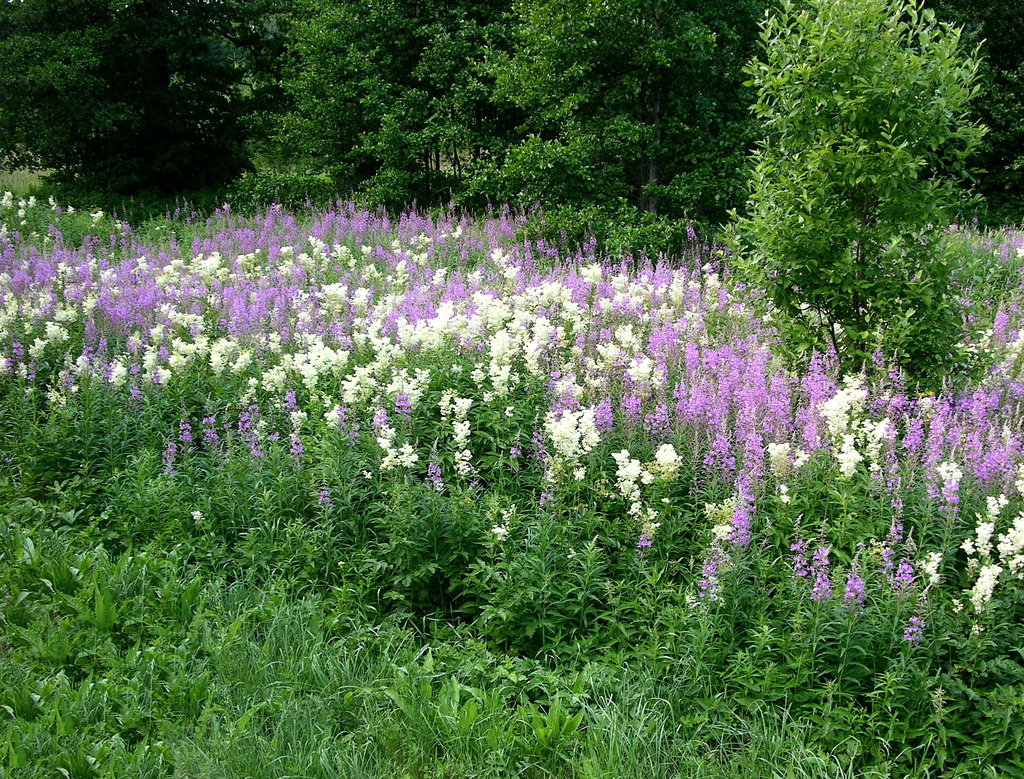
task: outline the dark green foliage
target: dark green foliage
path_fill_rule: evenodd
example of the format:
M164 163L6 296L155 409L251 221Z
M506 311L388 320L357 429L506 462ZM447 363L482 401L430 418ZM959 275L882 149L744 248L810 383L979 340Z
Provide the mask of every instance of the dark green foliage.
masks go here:
M974 117L990 129L972 159L972 164L978 169L975 189L987 199L987 208L980 213L987 223L996 226L1006 223L1019 224L1024 218L1024 79L1024 11L1019 0L930 0L927 4L935 9L939 18L964 27L963 42L965 52L980 47L979 94L972 107Z
M713 5L642 0L609 4L575 0L538 0L516 4L511 47L505 52L493 51L487 67L497 78L497 98L522 108L529 116L519 132L525 136L477 174L472 184L474 191L526 206L535 204L612 205L623 199L641 210L722 222L728 208L741 204L746 147L753 135L741 69L755 48L757 19L764 9L764 3L748 2Z
M240 68L272 34L253 33L264 23L247 16L252 9L236 3L161 2L150 0L116 3L100 0L71 3L55 0L28 0L2 4L0 19L0 157L5 165L53 169L55 178L82 188L125 194L145 192L174 193L224 183L238 174L246 164L244 119L260 84L242 84ZM241 27L249 31L244 37L234 35Z
M306 0L290 41L290 66L285 84L295 106L285 117L278 149L283 158L315 173L328 173L340 191L358 187L373 202L396 208L414 201L424 204L446 203L462 186L471 163L490 153L505 129L504 113L489 102L491 87L477 69L487 37L501 36L502 5L473 3L425 4L397 0L369 5Z

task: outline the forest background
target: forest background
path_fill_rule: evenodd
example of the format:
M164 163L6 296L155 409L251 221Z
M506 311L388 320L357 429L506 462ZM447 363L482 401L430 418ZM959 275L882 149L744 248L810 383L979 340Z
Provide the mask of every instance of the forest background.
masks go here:
M721 226L732 209L744 210L750 153L763 133L750 108L756 95L742 69L761 49L758 23L773 6L764 0L739 0L713 4L674 0L520 0L386 0L369 4L346 0L84 1L24 0L0 6L0 163L4 168L45 170L59 200L87 201L123 212L143 208L161 213L177 197L208 207L228 199L237 210L276 201L293 206L332 204L338 196L393 209L455 205L479 211L494 203L543 211L542 229L578 242L594 234L603 246L675 252L686 239L685 222ZM981 196L964 204L964 215L989 226L1019 221L1024 205L1024 37L1015 0L934 0L937 18L963 26L965 54L981 48L980 92L972 110L989 131L972 161L971 191Z

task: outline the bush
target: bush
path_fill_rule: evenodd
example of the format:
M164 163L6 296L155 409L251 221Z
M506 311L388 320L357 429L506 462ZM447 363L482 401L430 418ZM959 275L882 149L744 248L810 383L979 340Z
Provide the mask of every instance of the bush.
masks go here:
M762 25L767 57L749 66L759 93L755 109L767 135L756 151L747 217L740 228L753 244L744 261L747 276L766 289L781 315L794 355L832 347L848 369L859 369L879 348L919 380L940 379L951 363L960 334L960 316L949 288L950 265L942 258L940 231L957 190L949 172L961 171L964 157L979 143L984 129L967 121L970 99L976 94L977 61L958 52L960 30L936 23L932 12L905 0L810 1L802 11L789 1Z

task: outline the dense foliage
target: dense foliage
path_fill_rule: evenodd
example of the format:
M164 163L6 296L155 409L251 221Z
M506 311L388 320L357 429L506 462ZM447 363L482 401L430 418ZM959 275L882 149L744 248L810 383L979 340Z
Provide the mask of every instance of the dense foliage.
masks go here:
M1024 55L1024 28L1021 24L1022 8L1018 0L935 0L929 3L943 19L963 27L963 44L966 52L980 46L979 96L973 101L973 117L989 129L978 152L971 160L979 171L975 187L988 200L988 219L993 223L1016 223L1021 220L1024 185Z
M798 353L833 348L849 371L863 367L877 349L911 372L914 381L929 377L940 381L953 361L960 334L960 315L953 300L949 266L940 247L943 227L954 219L959 180L954 177L983 134L984 129L968 121L977 63L960 52L958 31L936 23L933 12L899 0L812 1L799 7L785 0L780 11L764 25L765 59L750 66L759 95L755 109L766 135L755 153L748 216L738 229L754 243L747 258L748 276L767 289L788 330L787 344Z
M142 193L229 192L236 207L254 208L275 200L301 207L308 198L323 205L350 193L397 210L408 204L444 206L451 202L477 209L502 201L527 209L541 205L553 230L581 243L592 233L604 240L610 224L628 224L611 241L632 240L662 251L682 244L655 237L672 231L671 218L721 225L730 208L743 208L749 168L744 159L762 131L749 109L754 93L744 85L743 66L760 51L757 23L778 6L770 0L743 0L720 4L657 0L604 3L580 0L382 2L218 2L21 0L0 4L0 152L4 165L35 165L111 204ZM1018 25L1006 22L1016 5L1006 2L967 3L933 0L940 19L965 25L964 54L981 42L980 96L972 116L993 128L971 164L991 208L982 218L1020 219L1021 68Z
M1023 770L1024 423L1022 409L1022 235L955 231L944 246L963 309L963 345L985 366L980 380L930 396L912 391L898 372L842 376L831 353L793 373L771 356L777 331L754 313L758 290L731 291L728 254L696 243L672 262L626 261L517 239L516 219L505 211L483 221L409 213L396 220L349 205L296 218L277 208L246 219L224 210L207 220L167 219L140 225L8 196L0 200L0 586L0 710L8 735L0 747L11 776L380 776L943 776L1013 775Z
M231 181L246 165L244 118L252 103L239 89L244 78L251 79L249 95L261 72L250 57L249 76L243 76L247 51L230 43L233 39L255 51L262 43L262 36L235 35L241 28L268 23L264 19L245 19L244 12L266 4L177 2L87 0L71 3L48 0L25 0L0 4L0 160L7 166L27 166L53 170L58 178L84 188L124 194L194 190Z

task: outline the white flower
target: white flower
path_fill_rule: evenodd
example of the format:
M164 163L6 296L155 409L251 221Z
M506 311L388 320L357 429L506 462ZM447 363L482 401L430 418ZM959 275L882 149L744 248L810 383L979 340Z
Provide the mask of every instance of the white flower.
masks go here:
M556 451L565 458L571 460L590 453L600 440L595 421L595 413L593 409L584 409L578 412L562 411L557 417L555 412L549 412L545 421L545 430L548 434Z
M580 274L581 278L587 283L593 286L601 282L602 274L602 267L598 264L595 263L584 267L581 269Z
M847 377L844 381L844 387L838 390L833 397L819 405L819 409L826 420L830 436L836 441L840 441L850 428L853 422L863 410L864 404L867 398L867 392L860 377Z
M502 525L497 525L492 527L490 532L494 535L495 539L500 542L505 540L507 537L509 532L506 526Z
M840 451L836 454L836 458L840 465L840 471L843 476L848 478L853 476L856 472L857 466L864 458L856 449L853 434L847 434L842 437L842 445Z
M955 461L945 461L938 466L937 473L944 483L953 487L957 487L964 474Z
M976 536L975 547L979 556L984 557L991 557L992 551L991 539L994 532L994 523L990 522L979 522L976 528Z
M109 381L111 385L117 388L123 386L128 374L128 368L121 359L117 359L112 366Z
M942 560L942 554L934 551L929 553L922 567L923 573L930 585L936 585L940 582L940 577L938 573L938 569Z
M790 466L790 459L791 445L787 442L769 443L767 449L773 474L780 478L784 477Z
M1024 579L1024 512L1018 515L1009 531L999 537L998 551L1001 563L1009 567L1011 574Z
M980 570L977 581L971 592L970 598L976 612L980 612L991 599L999 576L1003 570L1002 566L994 565L985 565Z
M665 475L674 475L678 470L681 465L682 461L672 444L665 443L661 445L655 453L655 461L661 471Z

